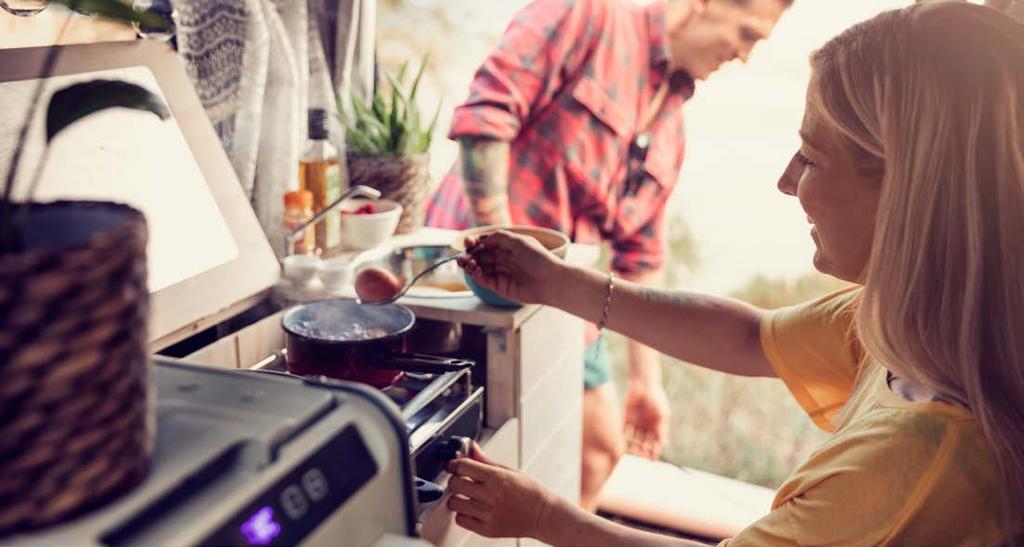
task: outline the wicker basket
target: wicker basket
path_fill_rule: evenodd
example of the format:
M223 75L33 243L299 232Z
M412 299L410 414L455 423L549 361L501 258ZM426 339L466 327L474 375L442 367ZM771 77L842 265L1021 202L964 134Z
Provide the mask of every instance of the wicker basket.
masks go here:
M142 214L124 205L86 202L59 202L32 206L24 224L24 252L0 256L0 416L0 500L0 534L25 531L66 520L118 495L143 479L152 449L154 433L147 346L146 224Z
M424 226L426 201L429 190L429 156L425 154L413 156L367 156L350 154L346 157L350 186L363 185L380 190L383 198L395 201L402 205L403 211L396 233L401 234L412 232Z

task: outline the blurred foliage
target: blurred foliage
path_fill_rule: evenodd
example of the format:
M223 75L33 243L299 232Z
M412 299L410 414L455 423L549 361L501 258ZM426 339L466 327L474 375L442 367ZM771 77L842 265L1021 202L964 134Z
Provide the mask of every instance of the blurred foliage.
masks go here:
M670 442L661 458L676 465L692 467L776 489L829 435L813 425L780 380L735 377L706 369L663 356L664 385L672 404ZM807 301L844 287L845 283L818 273L809 273L794 279L773 279L758 275L730 296L764 308L775 308ZM626 339L615 334L610 341L616 365L616 382L621 394L625 388L627 365ZM672 233L685 235L670 242L673 257L680 256L695 260L694 242L685 229L678 227ZM667 288L685 289L685 281L669 274ZM697 260L689 268L700 267Z
M769 278L760 274L752 277L744 287L732 293L731 296L762 308L773 309L806 301L841 289L850 285L833 277L817 273L810 273L793 279Z

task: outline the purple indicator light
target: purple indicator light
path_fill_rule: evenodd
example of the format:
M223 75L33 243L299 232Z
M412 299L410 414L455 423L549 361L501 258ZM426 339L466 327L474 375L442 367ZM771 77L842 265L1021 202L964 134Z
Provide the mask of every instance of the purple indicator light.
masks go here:
M249 545L267 545L281 534L281 525L274 520L273 509L268 506L260 509L241 525L240 530L241 533Z

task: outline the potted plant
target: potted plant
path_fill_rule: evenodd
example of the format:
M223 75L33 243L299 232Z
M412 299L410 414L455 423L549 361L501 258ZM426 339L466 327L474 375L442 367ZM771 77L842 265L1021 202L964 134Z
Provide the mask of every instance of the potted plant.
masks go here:
M16 202L14 188L21 154L36 110L41 106L45 80L51 75L58 49L52 48L42 67L33 102L25 116L0 198L0 412L5 418L0 427L0 496L11 502L0 507L0 535L53 524L74 516L138 483L144 476L152 449L154 428L151 404L146 323L149 296L146 280L146 222L141 212L125 205L94 201L61 201L40 204L32 200L51 141L66 127L93 113L116 106L151 112L165 120L171 114L160 99L144 88L120 81L98 80L70 85L53 94L47 106L44 156L29 182L26 200ZM63 0L70 8L155 28L164 23L114 0Z
M378 87L368 101L363 100L354 92L346 99L339 98L339 111L346 138L349 185L364 185L380 190L383 197L398 202L404 210L396 233L407 233L424 225L425 201L429 188L429 149L440 110L440 101L431 120L424 125L416 100L419 87L427 62L425 57L410 85L404 84L408 65L404 63L396 75L386 74L387 85Z

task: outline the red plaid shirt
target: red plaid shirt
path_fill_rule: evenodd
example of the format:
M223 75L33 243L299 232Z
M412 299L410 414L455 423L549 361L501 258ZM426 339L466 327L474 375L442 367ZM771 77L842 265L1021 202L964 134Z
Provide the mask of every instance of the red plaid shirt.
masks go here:
M648 130L651 141L644 165L645 181L632 197L625 192L629 148L648 105L667 74L668 63L664 27L664 5L658 0L646 7L619 0L534 0L514 18L496 49L477 72L467 101L456 109L448 138L485 137L511 142L509 185L511 218L514 223L544 226L564 232L580 243L612 242L613 269L621 274L637 274L659 269L665 260L665 207L678 178L684 155L683 103L693 92L692 80L677 86ZM428 207L427 225L461 230L473 224L458 163L440 184Z

